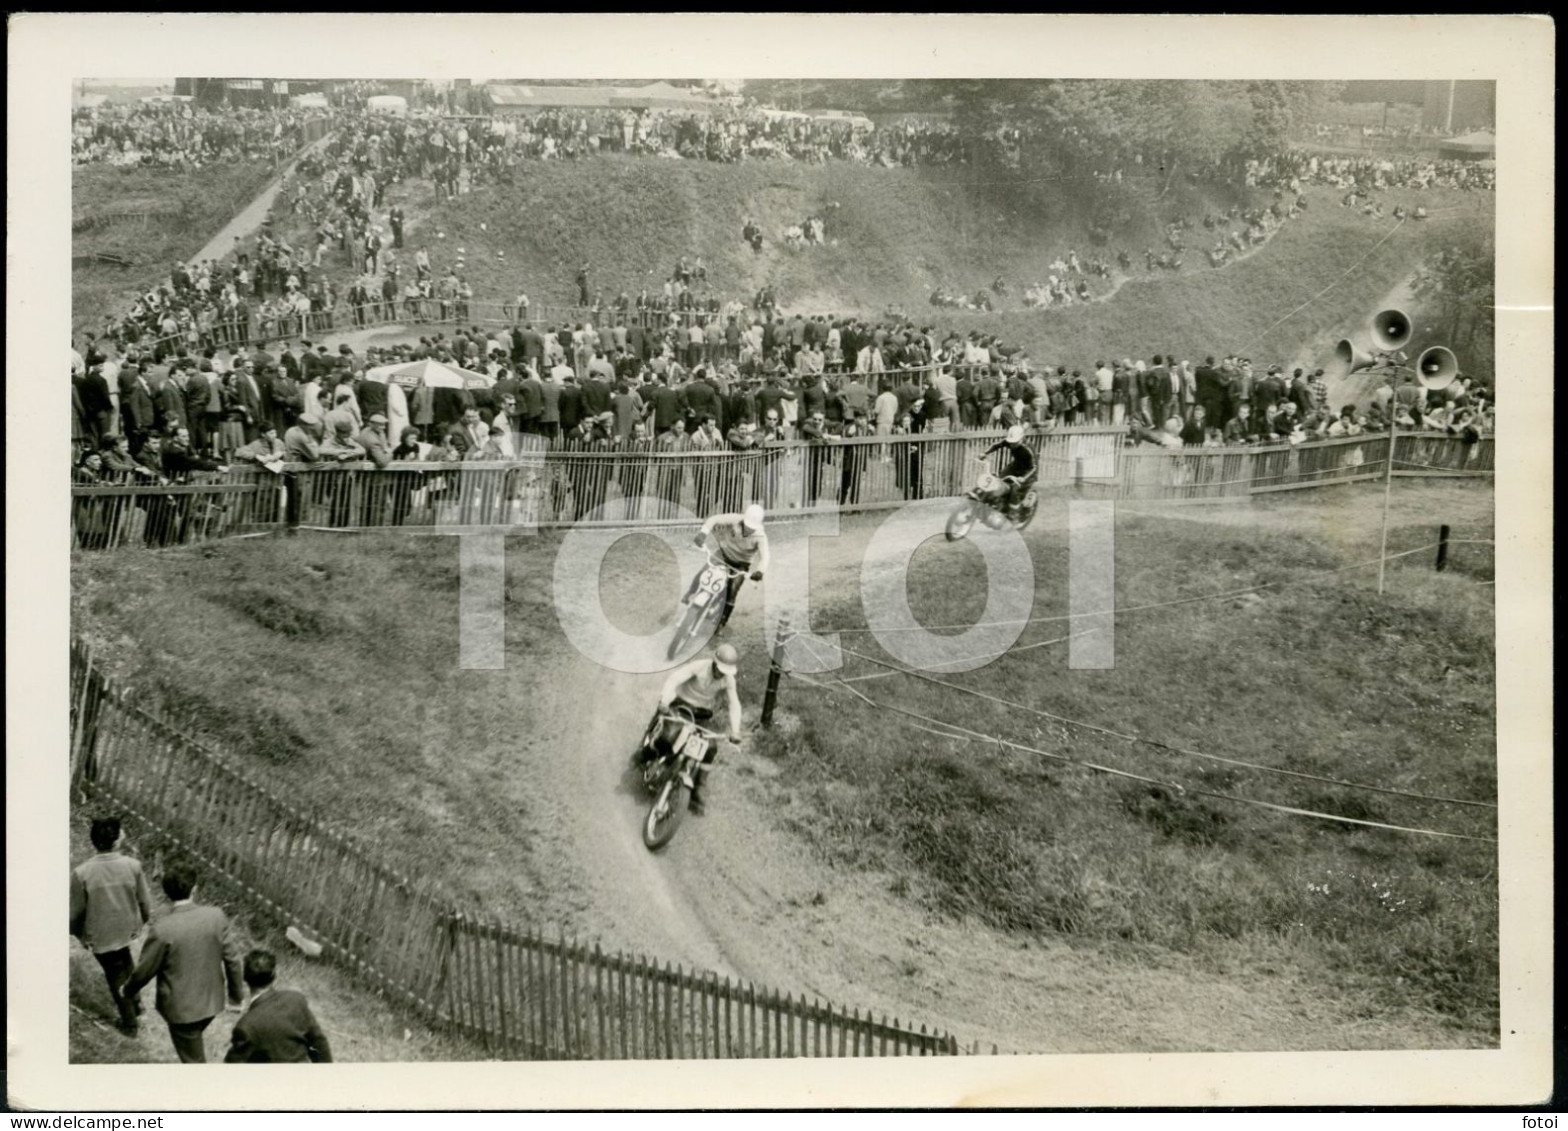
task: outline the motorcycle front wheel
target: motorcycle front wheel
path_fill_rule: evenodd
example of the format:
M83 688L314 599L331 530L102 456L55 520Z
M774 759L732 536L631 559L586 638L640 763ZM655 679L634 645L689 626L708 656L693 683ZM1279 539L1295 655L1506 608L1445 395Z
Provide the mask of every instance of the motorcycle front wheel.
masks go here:
M679 619L673 636L667 651L667 659L674 660L687 646L695 632L701 618L701 611L696 605L688 605Z
M1020 506L1016 520L1017 529L1021 531L1028 527L1037 513L1038 505L1038 498L1031 492Z
M643 839L646 847L651 851L657 851L666 846L675 834L687 808L687 791L678 775L671 773L664 783L649 808L643 827Z
M946 524L945 533L946 539L951 543L962 539L967 536L975 520L975 505L969 501L964 501L951 514Z

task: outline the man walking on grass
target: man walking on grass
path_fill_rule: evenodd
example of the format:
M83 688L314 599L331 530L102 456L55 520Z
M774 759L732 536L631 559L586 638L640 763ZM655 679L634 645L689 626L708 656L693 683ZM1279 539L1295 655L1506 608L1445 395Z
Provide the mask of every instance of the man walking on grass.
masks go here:
M123 993L134 1001L143 986L156 979L156 1007L166 1022L177 1054L181 1063L206 1063L203 1033L224 1006L226 990L230 1007L239 1008L244 998L240 950L229 920L219 908L194 903L195 873L189 865L172 864L163 875L162 888L173 905L168 913L153 924L139 960Z
M136 995L125 990L134 968L130 945L150 917L152 897L140 861L119 852L122 831L119 817L103 817L92 820L89 837L97 853L72 871L70 893L70 932L90 950L102 968L119 1017L119 1028L132 1036L139 1030L140 1004Z
M331 1063L332 1055L328 1038L316 1020L304 996L299 991L275 987L276 957L271 951L257 948L249 952L244 959L243 978L252 995L244 1014L235 1024L225 1063Z

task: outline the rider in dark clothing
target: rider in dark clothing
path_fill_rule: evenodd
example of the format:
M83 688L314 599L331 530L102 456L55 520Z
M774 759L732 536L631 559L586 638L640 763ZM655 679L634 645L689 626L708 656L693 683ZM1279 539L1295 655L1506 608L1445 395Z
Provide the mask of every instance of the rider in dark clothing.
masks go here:
M1015 425L1008 429L1004 439L991 446L978 459L984 463L993 453L1006 450L1007 460L1001 472L1002 478L1011 480L1003 508L1009 513L1013 510L1032 484L1037 474L1037 465L1034 453L1023 443L1024 429L1021 425Z

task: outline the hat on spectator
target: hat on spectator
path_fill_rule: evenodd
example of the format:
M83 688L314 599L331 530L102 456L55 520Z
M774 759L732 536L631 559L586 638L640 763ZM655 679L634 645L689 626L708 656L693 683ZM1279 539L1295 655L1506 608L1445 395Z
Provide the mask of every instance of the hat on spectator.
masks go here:
M320 418L316 413L304 413L297 418L297 422L302 425L313 425L321 423Z
M368 419L368 423L374 424L378 423L383 424L388 424L388 419L384 414L378 413L374 413Z

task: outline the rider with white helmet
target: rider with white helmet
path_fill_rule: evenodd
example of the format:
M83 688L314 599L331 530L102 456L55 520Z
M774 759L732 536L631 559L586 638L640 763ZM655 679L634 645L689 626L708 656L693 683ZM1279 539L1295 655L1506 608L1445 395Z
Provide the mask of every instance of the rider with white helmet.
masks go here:
M729 738L731 742L739 742L742 713L735 678L738 668L738 652L731 644L725 643L718 646L710 658L697 658L675 669L666 679L659 701L659 714L668 715L673 711L683 711L700 723L711 720L720 694L726 697ZM693 811L701 812L703 806L701 792L704 781L717 752L716 745L710 745L697 774L689 803ZM639 760L646 760L656 753L651 746L672 741L679 733L679 726L669 724L639 751Z
M706 547L711 538L721 557L733 570L726 589L725 605L719 624L721 629L732 614L736 596L748 572L752 581L760 581L769 563L769 547L763 527L764 511L761 505L753 503L740 513L724 513L710 517L703 525L696 539L698 547Z
M1003 439L990 447L976 459L983 463L995 452L1006 450L1007 460L1000 474L1005 479L1011 480L1004 508L1010 512L1022 498L1034 481L1038 470L1034 452L1023 442L1026 433L1023 425L1015 424L1008 428Z

